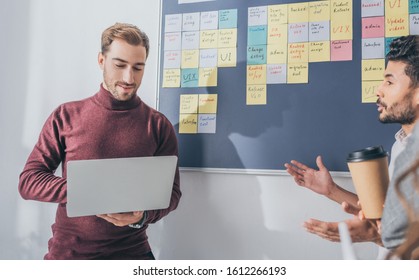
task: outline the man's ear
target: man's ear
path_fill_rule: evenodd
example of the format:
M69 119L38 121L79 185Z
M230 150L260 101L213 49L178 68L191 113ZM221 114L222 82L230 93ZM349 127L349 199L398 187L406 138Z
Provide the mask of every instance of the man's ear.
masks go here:
M105 57L102 52L99 52L98 57L98 63L101 69L103 70L104 68Z

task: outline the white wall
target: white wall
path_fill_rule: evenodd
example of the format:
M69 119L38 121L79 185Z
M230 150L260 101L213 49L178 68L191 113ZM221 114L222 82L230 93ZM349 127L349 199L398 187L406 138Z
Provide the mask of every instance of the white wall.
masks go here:
M50 225L53 223L56 205L22 200L17 191L18 177L35 142L43 122L53 109L62 102L88 97L97 91L101 78L101 73L96 61L101 31L116 21L133 23L146 31L151 39L151 51L140 95L147 104L154 106L157 92L157 61L159 25L159 1L139 0L70 0L0 0L0 29L2 41L0 48L2 59L0 65L1 119L0 165L1 179L0 212L2 224L0 228L0 259L41 259L47 250L47 242L51 235ZM339 244L331 243L306 233L301 226L302 222L311 217L330 220L339 220L349 217L342 213L339 206L295 185L289 176L271 176L197 172L186 171L181 173L182 200L177 210L149 229L150 240L156 256L161 259L337 259L341 257ZM361 258L374 258L377 250L373 244L356 245ZM352 188L349 178L337 178L338 183Z

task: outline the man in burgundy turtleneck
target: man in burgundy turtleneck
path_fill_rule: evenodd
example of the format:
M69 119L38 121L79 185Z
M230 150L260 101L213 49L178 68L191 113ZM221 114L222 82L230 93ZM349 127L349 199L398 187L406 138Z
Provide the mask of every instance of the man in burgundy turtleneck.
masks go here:
M178 155L177 139L172 125L165 116L146 105L136 94L141 83L149 50L149 41L147 35L133 25L117 23L104 31L102 35L102 48L97 60L103 72L103 81L97 94L83 100L66 103L58 107L48 118L43 127L38 140L26 163L19 180L19 192L24 199L58 203L55 222L52 226L53 235L48 244L49 249L44 259L154 259L146 232L147 225L159 220L177 207L181 194L179 183L179 172L177 168L174 181L170 205L167 209L69 218L66 211L66 163L70 160L172 155ZM55 176L54 172L62 162L62 177Z

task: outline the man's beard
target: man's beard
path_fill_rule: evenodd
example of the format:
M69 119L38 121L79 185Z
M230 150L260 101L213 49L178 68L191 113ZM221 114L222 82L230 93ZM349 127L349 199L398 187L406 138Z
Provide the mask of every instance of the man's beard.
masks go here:
M406 125L413 124L416 119L416 109L411 105L413 97L413 91L407 94L401 102L394 103L390 108L386 104L381 102L379 98L376 102L384 107L384 112L388 113L382 117L378 116L381 123L398 123L402 125ZM401 104L405 104L404 106Z
M117 82L111 81L106 78L106 73L105 69L103 73L104 77L104 81L106 85L107 88L114 98L121 101L126 101L132 99L136 94L136 85L134 84L131 92L128 99L123 99L121 95L118 91L117 89L117 85L128 85L126 86L130 85L124 82L118 81Z

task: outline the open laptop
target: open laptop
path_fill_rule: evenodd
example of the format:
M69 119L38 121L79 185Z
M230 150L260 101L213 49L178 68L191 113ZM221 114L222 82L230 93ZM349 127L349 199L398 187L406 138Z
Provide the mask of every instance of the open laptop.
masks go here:
M162 209L169 207L178 158L175 156L157 156L155 157L141 157L87 160L76 160L67 162L67 216L72 217L87 216L91 215Z

